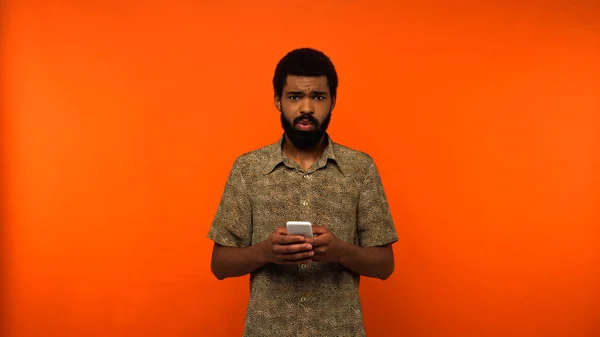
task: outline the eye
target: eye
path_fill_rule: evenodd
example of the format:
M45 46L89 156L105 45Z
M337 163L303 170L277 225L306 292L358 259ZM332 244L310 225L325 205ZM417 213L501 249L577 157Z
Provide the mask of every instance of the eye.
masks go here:
M294 95L287 97L291 100L297 100L299 97L297 95Z
M318 95L316 96L315 97L316 100L321 100L325 99L325 97L321 95Z

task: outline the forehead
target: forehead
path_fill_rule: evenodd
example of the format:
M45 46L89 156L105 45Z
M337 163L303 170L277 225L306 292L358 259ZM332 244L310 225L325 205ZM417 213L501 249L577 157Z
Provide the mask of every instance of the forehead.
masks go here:
M325 92L329 93L327 78L325 75L321 76L309 77L305 76L287 75L286 83L284 87L284 91L296 91L311 92L315 91L320 92Z

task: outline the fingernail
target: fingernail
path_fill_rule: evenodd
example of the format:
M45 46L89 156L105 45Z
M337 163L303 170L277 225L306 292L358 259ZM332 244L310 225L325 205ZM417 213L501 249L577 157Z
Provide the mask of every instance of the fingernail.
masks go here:
M307 249L311 249L311 245L306 245L305 248Z

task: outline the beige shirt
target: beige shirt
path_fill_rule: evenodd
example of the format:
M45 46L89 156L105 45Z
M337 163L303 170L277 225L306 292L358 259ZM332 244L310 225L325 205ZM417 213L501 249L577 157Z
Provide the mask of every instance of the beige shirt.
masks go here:
M328 145L322 156L306 171L283 154L281 149L283 137L276 143L239 156L235 161L229 176L213 223L207 236L220 245L234 247L245 247L265 241L277 227L284 226L287 221L309 221L316 225L325 226L341 240L364 247L385 245L398 240L380 177L372 158L368 155L333 142L328 136ZM250 297L247 309L244 333L244 337L331 336L365 336L361 303L358 289L360 276L338 263L313 263L301 265L284 265L268 264L250 274Z

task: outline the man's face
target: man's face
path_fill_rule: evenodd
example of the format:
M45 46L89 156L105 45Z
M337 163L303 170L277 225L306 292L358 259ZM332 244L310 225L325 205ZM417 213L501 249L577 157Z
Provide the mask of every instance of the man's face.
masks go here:
M281 113L281 122L284 129L285 133L295 147L302 149L310 149L315 147L319 142L327 129L335 102L332 100L325 76L315 77L290 76L287 77L286 84L283 89L282 97L275 97L275 103L278 109Z

